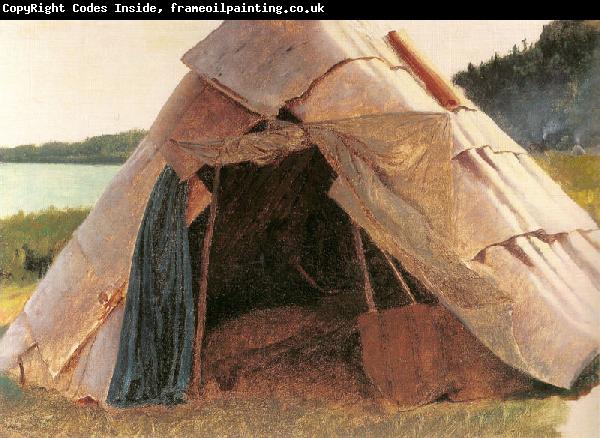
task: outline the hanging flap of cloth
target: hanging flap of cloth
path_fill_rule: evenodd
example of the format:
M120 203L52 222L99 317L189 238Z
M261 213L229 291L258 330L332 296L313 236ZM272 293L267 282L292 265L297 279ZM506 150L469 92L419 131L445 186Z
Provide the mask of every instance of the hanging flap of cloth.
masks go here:
M229 97L203 79L204 86L178 122L171 135L170 140L163 145L161 151L167 162L175 171L181 180L185 180L192 176L204 163L201 158L180 145L187 143L200 143L218 138L241 135L247 132L263 120L262 116L248 109L235 100Z

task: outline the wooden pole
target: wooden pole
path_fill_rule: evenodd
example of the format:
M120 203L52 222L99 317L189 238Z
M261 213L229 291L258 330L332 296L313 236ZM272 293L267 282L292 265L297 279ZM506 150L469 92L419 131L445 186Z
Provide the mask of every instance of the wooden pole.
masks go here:
M370 279L361 236L359 227L355 224L353 224L353 238L356 252L363 276L365 297L369 312L377 312L373 290Z
M289 262L291 265L302 277L310 286L318 290L323 293L327 292L322 288L321 288L313 277L304 269L300 263L298 256L294 256L290 258Z
M201 358L205 329L207 306L207 296L209 265L210 253L214 231L218 204L218 193L220 185L220 175L221 167L216 165L212 191L212 197L210 206L208 222L203 241L201 256L199 290L197 306L197 320L194 349L192 371L192 376L190 384L189 393L191 397L196 399L200 397L201 375Z
M395 264L388 253L384 251L382 251L386 260L390 266L394 275L400 284L403 290L411 302L412 304L417 302L415 297L411 291L402 274L397 268Z
M411 46L406 39L406 37L402 38L396 31L390 31L387 36L387 41L399 57L405 62L424 84L426 88L438 101L443 107L450 111L454 111L461 106L461 100L456 93L452 86L448 83L432 68L423 60Z
M22 388L25 384L25 372L23 363L22 358L20 355L18 358L18 363L20 374L19 379L19 383Z

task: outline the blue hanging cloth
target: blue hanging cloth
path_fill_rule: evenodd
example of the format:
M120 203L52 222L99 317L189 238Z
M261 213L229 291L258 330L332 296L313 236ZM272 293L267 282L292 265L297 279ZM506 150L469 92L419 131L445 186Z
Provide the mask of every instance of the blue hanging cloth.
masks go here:
M181 183L172 168L167 165L158 178L148 202L138 234L133 256L125 305L125 311L118 354L107 398L108 404L119 407L127 407L158 404L176 404L184 401L191 374L196 315L187 227L185 221L185 214L187 203L187 184Z

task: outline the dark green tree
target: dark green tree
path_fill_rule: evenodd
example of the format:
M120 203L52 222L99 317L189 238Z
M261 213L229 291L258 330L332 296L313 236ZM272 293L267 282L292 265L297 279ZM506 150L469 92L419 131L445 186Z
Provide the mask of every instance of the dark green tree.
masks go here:
M600 26L594 23L575 21L557 21L545 26L538 42L529 45L523 40L521 50L515 45L510 53L505 56L494 55L492 59L476 67L471 64L463 71L454 75L454 82L465 90L467 96L477 104L517 141L525 145L536 143L555 148L567 147L579 140L586 146L595 145L600 139L598 132L599 72L598 64L600 41Z

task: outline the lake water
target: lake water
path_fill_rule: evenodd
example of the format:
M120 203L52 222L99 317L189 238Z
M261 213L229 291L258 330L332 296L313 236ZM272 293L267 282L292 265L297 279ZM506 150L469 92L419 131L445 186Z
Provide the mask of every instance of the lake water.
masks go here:
M0 218L16 214L20 209L26 213L45 209L51 206L59 208L93 206L109 182L121 167L117 165L88 165L66 164L26 163L0 163Z

